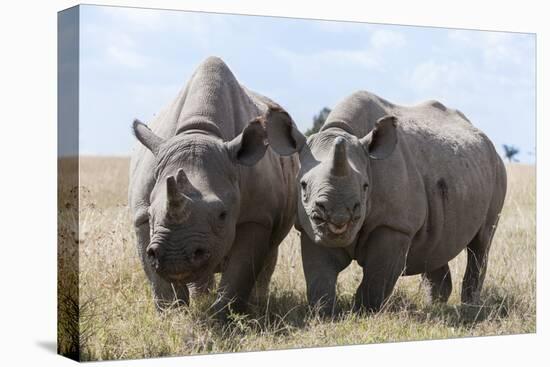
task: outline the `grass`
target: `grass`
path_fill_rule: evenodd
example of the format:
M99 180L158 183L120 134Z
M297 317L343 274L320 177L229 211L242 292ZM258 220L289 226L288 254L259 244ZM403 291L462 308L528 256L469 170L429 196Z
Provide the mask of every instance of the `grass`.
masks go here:
M208 295L194 301L190 307L170 310L164 314L158 314L152 302L151 291L136 253L134 235L127 204L128 160L124 158L81 158L79 246L80 359L86 360L119 359L324 346L525 333L535 332L536 323L535 296L535 170L533 166L508 165L508 195L490 255L489 266L482 297L483 306L461 306L459 292L465 265L464 252L450 263L454 288L448 304L430 304L419 276L401 277L386 309L374 315L357 315L350 312L352 297L361 277L360 269L355 263L340 275L337 288L343 312L334 319L321 319L306 306L305 285L301 264L298 233L292 231L281 245L279 260L271 285L269 300L253 307L249 316L235 316L231 324L223 327L208 317L206 312L214 295Z

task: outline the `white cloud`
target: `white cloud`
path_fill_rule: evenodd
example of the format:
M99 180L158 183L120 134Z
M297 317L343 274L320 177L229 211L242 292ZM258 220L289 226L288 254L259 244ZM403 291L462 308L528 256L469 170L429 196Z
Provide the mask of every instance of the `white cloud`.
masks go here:
M207 48L216 34L219 39L220 29L222 34L230 34L227 20L214 14L207 17L200 13L155 10L132 8L102 7L93 7L89 13L84 12L84 16L90 16L89 21L86 17L82 23L82 28L84 52L93 50L93 53L86 53L85 63L97 69L108 70L112 68L122 67L134 69L141 69L157 63L161 64L164 60L158 60L156 54L150 54L148 50L140 47L144 40L153 35L169 37L173 35L185 38L185 42L196 47ZM182 46L174 44L175 48Z
M510 94L533 90L533 80L526 76L510 75L494 72L484 67L477 66L469 62L447 61L443 62L439 61L430 60L421 63L414 68L410 76L409 81L410 88L418 95L424 95L428 98L432 98L431 94L449 94L461 92L465 94L478 95L483 95L481 91L489 87L503 90L510 89Z
M405 34L401 31L396 30L397 26L355 22L335 21L318 21L315 27L324 32L339 34L344 34L348 36L355 35L360 35L362 36L370 33L369 42L370 40L370 46L375 49L392 48L397 48L403 46L406 40Z
M129 48L119 47L121 46L109 45L106 50L107 61L120 66L136 69L144 68L148 65L149 59L145 56Z
M116 24L122 24L126 27L136 27L148 31L161 29L165 23L165 14L161 11L152 11L151 9L131 8L109 7L98 7L97 9L103 14L107 16Z
M376 49L381 49L389 47L394 48L399 48L405 44L405 37L402 33L385 29L381 29L373 32L371 36L371 42L372 46Z
M385 52L390 49L401 48L405 43L406 39L404 35L400 32L383 29L379 29L371 32L368 44L363 46L359 45L355 48L344 48L340 49L334 48L321 50L313 52L303 53L280 48L272 48L271 51L277 56L286 62L296 74L301 75L305 73L310 74L322 71L328 67L339 66L337 67L351 68L358 67L363 69L383 71L385 62L384 63ZM352 26L357 26L357 24L345 24L342 29L348 29ZM340 26L334 26L337 31L341 30ZM331 23L327 22L326 26Z
M448 31L448 38L453 41L464 42L470 42L472 38L472 31L465 30L461 30L451 29L453 30Z
M126 68L139 69L148 66L151 59L143 52L139 48L132 34L112 27L107 27L92 23L84 22L82 28L82 46L83 64L87 66L92 66L97 69L107 70L121 66Z
M271 52L276 56L288 64L293 73L298 76L317 74L322 74L327 67L341 67L346 68L355 67L359 67L367 69L376 69L380 67L378 60L369 52L365 50L333 49L329 49L316 52L304 53L300 53L281 48L271 48Z
M158 33L163 32L186 36L190 42L200 46L208 45L212 38L218 36L225 31L230 32L232 17L219 14L209 14L206 17L204 13L196 12L169 10L157 10L134 8L126 8L107 7L100 8L103 14L110 20L108 24L118 32L123 32L133 35L143 33L149 34L153 32Z
M534 38L530 38L529 35L523 35L504 32L478 31L462 30L452 30L448 32L448 37L451 42L456 43L463 47L479 50L483 56L483 61L486 66L494 69L503 64L512 64L518 66L525 65L531 56L530 48L534 46Z
M534 90L534 65L532 65L533 50L529 50L529 38L507 33L463 30L450 30L448 34L449 49L459 57L433 58L420 62L413 68L408 81L410 88L418 100L447 96L453 101L463 104L475 104L474 100L486 95L487 91L494 90L496 94L506 90L510 98L524 98Z
M410 78L410 86L420 94L426 94L441 91L447 91L451 89L459 90L459 85L461 90L474 88L477 84L475 77L475 73L468 64L456 62L440 63L433 60L429 60L416 66L413 71Z
M364 67L370 69L376 68L380 65L376 59L370 52L361 50L340 50L334 49L319 52L313 55L313 57L323 62L333 62L345 64L353 64Z

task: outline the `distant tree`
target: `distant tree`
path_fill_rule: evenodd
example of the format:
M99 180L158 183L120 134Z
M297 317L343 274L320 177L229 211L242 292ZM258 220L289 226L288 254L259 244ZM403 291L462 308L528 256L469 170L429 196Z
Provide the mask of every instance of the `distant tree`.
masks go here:
M505 156L508 160L510 162L518 162L518 159L514 157L519 153L519 149L513 146L504 144L503 147L505 152Z
M313 126L305 132L305 136L307 137L313 134L318 132L324 123L328 116L331 111L331 109L324 107L318 114L313 117Z

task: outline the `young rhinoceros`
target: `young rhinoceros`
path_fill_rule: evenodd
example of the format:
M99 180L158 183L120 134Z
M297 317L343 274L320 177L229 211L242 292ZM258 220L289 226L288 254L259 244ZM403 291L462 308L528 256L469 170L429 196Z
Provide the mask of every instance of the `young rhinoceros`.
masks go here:
M298 160L280 157L267 147L265 122L291 124L290 116L273 102L242 87L221 59L210 57L200 65L173 103L156 118L150 128L136 120L132 128L140 144L132 155L129 190L129 199L137 237L137 247L146 273L152 285L155 301L159 309L175 301L186 305L189 300L189 288L203 290L212 285L214 272L222 272L215 309L222 310L231 302L235 311L242 312L254 285L265 291L277 260L277 247L294 224L296 206L294 178L297 174Z
M446 302L451 292L452 285L448 262L466 248L468 253L467 266L462 288L462 301L466 303L478 301L486 270L489 249L506 193L506 172L502 161L488 138L471 124L460 112L433 101L410 107L396 106L368 92L360 91L343 100L330 114L319 132L307 140L289 121L286 126L267 124L268 138L273 149L285 156L298 151L301 167L297 179L299 197L297 226L301 231L301 245L308 300L312 304L322 303L322 311L330 313L335 301L335 286L338 274L355 259L363 269L363 278L355 297L355 308L374 311L380 308L392 291L399 276L421 274L431 285L431 298Z

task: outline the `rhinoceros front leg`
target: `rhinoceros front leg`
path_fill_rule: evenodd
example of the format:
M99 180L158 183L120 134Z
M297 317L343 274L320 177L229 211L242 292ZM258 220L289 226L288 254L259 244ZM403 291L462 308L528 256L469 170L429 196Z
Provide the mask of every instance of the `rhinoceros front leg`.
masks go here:
M229 312L243 313L246 309L248 298L259 274L264 267L265 261L270 249L270 245L271 229L255 223L246 223L238 226L234 243L230 252L227 264L221 277L218 292L218 296L213 308L220 319L225 320Z
M328 248L317 245L311 240L305 232L301 232L301 247L303 268L306 282L308 303L311 307L318 308L320 312L324 317L335 313L336 301L336 285L338 274L350 264L351 260L350 256L342 249L334 248Z
M269 287L271 280L273 274L277 263L278 255L278 247L273 247L269 252L264 262L264 266L257 279L250 296L251 301L257 304L268 299L269 295Z
M373 231L364 243L359 243L356 253L358 263L363 267L363 279L356 293L354 306L355 310L378 311L391 294L398 279L405 269L406 259L407 254L410 243L410 238L402 233L398 232L386 227L382 227Z
M186 305L189 301L189 292L188 287L184 284L177 284L169 282L161 278L151 267L146 255L145 250L149 243L150 239L148 222L147 222L136 227L137 249L145 272L152 286L153 294L155 305L158 311L161 311L172 305Z
M452 291L452 282L450 270L449 266L450 265L446 264L439 268L426 273L422 274L423 281L428 284L430 291L430 298L432 302L439 302L446 303L449 298Z

